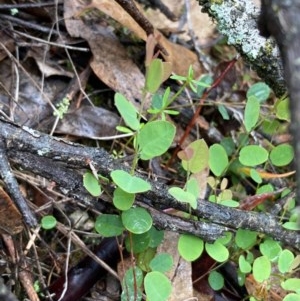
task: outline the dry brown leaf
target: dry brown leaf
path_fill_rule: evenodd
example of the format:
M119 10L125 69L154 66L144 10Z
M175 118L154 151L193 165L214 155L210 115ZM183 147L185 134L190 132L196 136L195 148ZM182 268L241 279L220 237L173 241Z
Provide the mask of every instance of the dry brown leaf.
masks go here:
M172 293L168 300L169 301L180 301L188 299L193 297L193 292L192 275L191 264L183 259L179 254L178 250L177 245L179 234L174 232L165 231L165 238L162 244L158 248L158 253L166 253L171 254L174 262L172 269L167 273L166 272L167 277L171 280L172 284Z
M59 123L56 129L56 132L80 137L86 137L91 138L98 137L113 136L116 132L116 126L120 123L120 119L117 114L100 107L93 107L89 105L83 105L78 109L74 110L70 110Z
M31 47L27 54L27 57L29 57L33 59L36 63L41 73L43 73L45 77L54 76L52 75L64 76L72 78L75 75L71 72L63 69L57 62L57 60L52 60L48 58L44 58L44 50L41 48L37 48Z
M172 64L172 71L179 75L187 75L187 72L190 65L192 65L194 69L196 77L202 73L202 67L198 60L197 55L193 52L189 50L182 46L173 43L169 41L160 33L156 29L156 33L161 35L159 42L167 51L169 55L164 57L164 59ZM147 37L144 31L126 11L120 6L116 2L109 0L93 0L90 5L90 6L98 9L104 13L108 15L132 31L138 37L146 41Z
M107 27L94 23L89 25L85 23L78 16L84 12L87 7L82 5L79 1L67 0L65 2L65 12L66 26L68 31L71 36L84 38L89 43L93 55L93 59L91 63L91 67L95 73L106 85L123 94L131 101L140 100L141 98L145 80L144 76L138 68L129 57L125 49L111 30ZM98 1L100 6L102 1Z

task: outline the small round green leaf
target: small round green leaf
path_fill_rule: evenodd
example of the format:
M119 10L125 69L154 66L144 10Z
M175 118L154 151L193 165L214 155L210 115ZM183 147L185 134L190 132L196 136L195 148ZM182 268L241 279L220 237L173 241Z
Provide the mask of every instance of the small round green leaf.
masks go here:
M241 229L238 229L236 234L235 239L237 246L245 250L253 246L256 242L257 237L257 233L249 230L245 230L240 228Z
M172 268L173 262L173 258L170 254L166 253L162 253L158 254L152 259L150 263L150 267L152 271L158 271L164 273L168 271Z
M279 256L278 263L278 268L281 273L285 273L289 272L292 264L294 260L294 255L290 250L284 249Z
M207 243L205 244L205 248L209 256L218 262L223 262L229 259L229 252L227 248L222 244L217 241L216 240L213 244Z
M223 288L224 284L224 277L220 273L216 271L211 271L208 278L208 281L212 289L217 290L219 290Z
M130 269L126 271L125 276L122 282L122 288L123 288L121 296L121 301L141 301L142 299L142 292L141 288L143 281L143 271L138 267L134 267L134 271L132 267Z
M196 209L197 205L197 199L192 193L185 191L179 187L173 187L168 190L169 194L173 196L177 201L182 202L188 203L194 209Z
M149 160L155 157L159 156L163 154L168 150L172 143L175 136L175 132L176 130L174 125L169 122L161 120L150 122L143 126L139 133L137 137L137 142L139 147L140 157L143 160Z
M270 153L270 159L273 165L278 166L284 166L289 164L293 160L294 154L293 148L291 145L287 144L281 144L272 149L272 150Z
M147 298L148 301L164 301L168 300L169 296L171 295L172 287L170 280L163 274L157 271L155 271L148 273L145 277L144 281L144 285Z
M284 301L300 301L300 294L291 293L291 294L286 295L283 300Z
M178 155L182 160L182 165L184 169L193 173L196 173L201 171L208 166L209 150L207 144L204 139L201 139L194 141L187 146L184 150L178 153ZM186 154L186 158L183 158L184 155ZM181 158L180 154L182 154L183 155Z
M210 169L214 174L216 177L221 176L225 169L228 165L228 157L226 151L222 145L220 144L213 144L209 149L209 165Z
M101 192L101 187L97 178L90 172L86 172L83 176L83 185L92 196L97 197L101 195L102 191Z
M95 230L100 234L105 237L111 237L120 235L125 230L121 219L119 215L103 214L102 214L97 217L95 224Z
M119 187L117 187L114 192L113 199L113 203L117 209L124 211L130 209L134 202L135 198L135 194L130 193L126 192Z
M297 222L287 222L283 224L282 227L289 230L299 231L300 229L299 223Z
M240 163L246 166L254 166L259 165L267 161L268 157L268 151L262 147L257 145L250 145L242 148L240 152L239 159Z
M247 100L247 101L244 114L244 124L247 132L249 133L255 127L257 123L259 118L260 108L260 104L258 100L255 96L250 96Z
M186 234L181 234L178 243L178 250L180 255L187 261L193 261L200 257L204 249L204 245L203 240L195 236L190 235Z
M282 288L286 290L294 291L298 293L300 293L300 279L298 278L290 278L281 283Z
M290 120L290 116L289 101L288 99L284 99L282 100L278 100L275 105L276 115L277 118L281 120L291 121Z
M262 183L262 179L260 175L255 169L251 168L250 172L250 176L256 183L260 184Z
M261 254L267 257L271 261L278 259L280 252L281 254L282 249L279 243L280 242L275 241L272 239L267 239L259 245L259 247Z
M240 255L239 260L239 268L242 273L246 274L251 272L251 264L245 259L244 255Z
M257 82L259 83L256 83L249 88L247 92L247 98L250 98L251 96L255 96L260 103L261 103L267 100L269 97L271 90L269 87L269 86L262 82Z
M137 115L137 111L133 104L128 101L122 94L118 93L116 93L114 98L115 100L115 105L117 108L124 121L127 126L134 130L138 130L140 128L140 124Z
M55 217L51 215L45 215L47 216L43 216L43 218L41 220L41 227L45 230L50 230L54 228L55 228L55 227L57 223L57 221Z
M260 256L254 260L253 267L253 276L256 281L260 283L261 283L269 278L271 274L271 263L269 259L265 256Z
M157 230L153 225L149 231L150 240L149 247L154 248L158 247L160 245L164 238L164 231L162 230Z
M135 254L137 254L145 251L149 246L150 242L150 238L149 231L141 234L132 234L131 232L131 237L128 236L125 241L126 250L129 252L131 251Z
M146 181L138 177L130 175L129 173L123 170L115 170L111 172L111 177L116 185L118 186L124 191L131 194L145 192L151 189L151 185Z
M146 209L139 207L135 207L137 208L131 208L127 211L123 211L121 216L122 218L123 225L124 225L126 229L135 234L141 234L146 232L151 228L153 221L151 216Z

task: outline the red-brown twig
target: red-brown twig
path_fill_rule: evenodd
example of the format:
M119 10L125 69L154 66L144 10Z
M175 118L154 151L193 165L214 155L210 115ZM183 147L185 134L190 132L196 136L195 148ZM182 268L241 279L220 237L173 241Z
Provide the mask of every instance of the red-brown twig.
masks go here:
M166 166L167 169L173 162L179 150L180 150L183 143L189 134L197 119L200 113L204 103L208 96L211 91L218 86L230 69L233 67L237 60L237 57L230 61L225 69L220 75L214 82L209 89L206 90L203 95L199 102L199 104L192 118L187 126L185 131L180 140L176 148Z

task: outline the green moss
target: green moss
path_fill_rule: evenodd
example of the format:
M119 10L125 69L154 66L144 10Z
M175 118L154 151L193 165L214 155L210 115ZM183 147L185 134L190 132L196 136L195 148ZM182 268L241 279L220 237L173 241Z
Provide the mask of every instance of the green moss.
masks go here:
M268 39L265 44L264 49L265 51L268 56L271 55L272 55L272 53L274 49L274 45L272 45L272 44Z

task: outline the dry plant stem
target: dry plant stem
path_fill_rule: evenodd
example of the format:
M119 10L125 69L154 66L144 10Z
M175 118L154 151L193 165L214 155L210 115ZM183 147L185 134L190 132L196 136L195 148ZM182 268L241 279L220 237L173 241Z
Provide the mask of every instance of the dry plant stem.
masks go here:
M173 153L171 158L168 163L167 162L166 168L170 166L173 162L175 159L175 157L180 150L183 143L190 133L201 111L203 105L206 99L211 91L218 86L230 69L233 67L237 60L237 58L234 58L234 59L230 61L225 69L220 75L214 82L210 88L205 91L202 97L199 102L198 106L184 133L179 142L178 145Z
M0 118L0 139L4 139L7 144L7 156L17 164L25 169L56 182L66 196L72 197L82 203L91 206L96 206L95 198L91 197L84 189L82 183L82 173L77 171L89 169L89 162L91 162L95 168L102 175L106 177L110 177L110 172L117 169L121 169L128 170L128 167L113 160L107 152L101 148L92 148L66 142L27 128L22 128L8 121L6 122ZM219 225L234 230L241 228L255 231L266 234L300 251L300 235L298 232L285 230L278 221L276 217L265 213L249 212L231 208L203 200L198 200L198 205L197 210L193 210L192 214L200 218L209 221L209 225ZM186 204L178 202L168 194L168 187L159 182L148 180L152 187L147 193L137 196L137 200L157 210L161 210L167 208L173 208L185 212L189 212ZM184 228L183 232L191 233L194 223L190 221L191 225L189 229ZM113 187L107 186L106 189L112 191ZM176 231L180 229L180 224L177 225ZM110 204L106 203L103 209ZM144 177L137 173L137 176Z
M12 259L13 263L17 265L18 267L18 277L24 288L28 296L31 301L39 301L39 298L35 290L34 291L32 275L30 271L30 268L27 262L26 263L26 258L22 256L19 256L16 249L15 249L13 240L11 236L9 235L3 234L2 237L10 256Z
M1 4L0 6L0 10L18 9L27 8L45 7L54 6L54 2L48 2L42 3L36 2L38 3L30 3L12 4ZM63 4L63 0L57 0L58 4Z
M133 1L134 0L115 0L133 19L143 28L147 35L148 36L154 33L154 29L152 24L148 21L148 19L144 17L144 16L139 10Z
M152 34L154 34L154 28L152 24L149 21L140 11L135 4L133 0L115 0L115 2L117 2L144 30L147 35L148 36ZM158 43L157 45L158 49L159 50L165 55L167 56L168 54L165 48L163 47Z
M41 32L48 33L52 33L58 35L58 33L57 31L47 27L40 25L35 24L15 17L4 14L0 14L0 18L3 20L7 20L8 21L13 22L20 25L25 27L34 29Z
M4 141L0 137L0 174L2 179L6 186L8 192L13 200L20 211L27 225L34 228L37 224L36 218L31 211L25 199L21 193L17 182L11 170L6 152L6 145Z
M53 301L72 301L81 299L90 289L95 283L98 280L108 271L118 278L118 274L110 267L117 264L120 256L119 251L119 246L116 238L106 238L96 247L95 253L91 252L79 238L71 231L71 236L72 242L81 248L88 256L86 257L75 266L68 271L67 276L67 281L65 275L62 276L49 286L49 293L54 294ZM59 224L57 229L66 235L70 233L63 225Z

